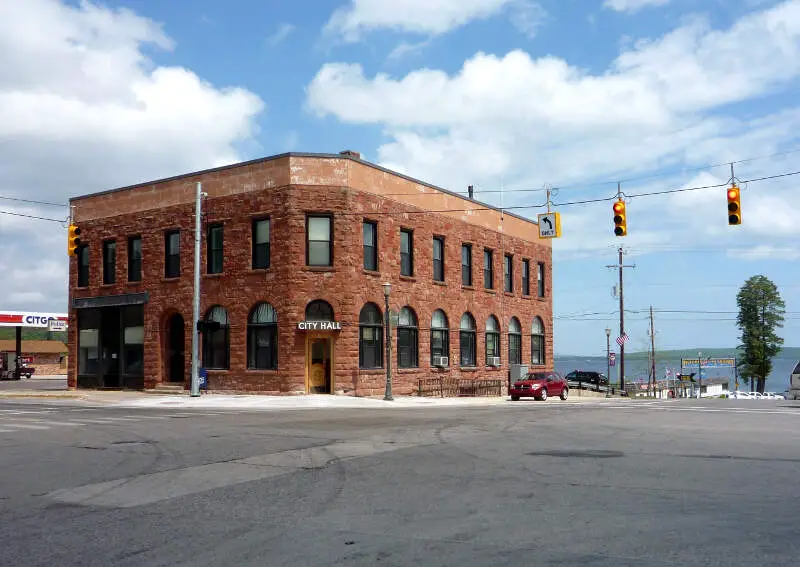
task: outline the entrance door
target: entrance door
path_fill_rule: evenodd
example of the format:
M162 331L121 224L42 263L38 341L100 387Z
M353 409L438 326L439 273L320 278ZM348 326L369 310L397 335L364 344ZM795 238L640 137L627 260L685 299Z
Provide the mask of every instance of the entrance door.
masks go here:
M332 392L331 373L331 347L332 341L328 338L313 338L309 340L309 347L307 353L307 361L308 389L309 393L329 394Z
M167 332L168 336L167 343L167 381L174 383L185 383L185 331L184 318L179 314L174 314L169 318Z
M101 358L101 362L103 386L107 388L121 388L120 360L121 332L121 309L118 307L107 307L101 309L101 331L100 344L102 349Z

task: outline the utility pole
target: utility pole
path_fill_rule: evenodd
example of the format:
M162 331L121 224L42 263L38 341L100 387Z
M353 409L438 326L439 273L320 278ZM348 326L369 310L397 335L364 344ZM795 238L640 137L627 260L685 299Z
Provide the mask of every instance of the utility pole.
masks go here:
M650 325L651 347L651 372L653 383L653 397L657 396L656 395L656 367L655 352L654 339L655 333L654 329L653 308L651 304L650 309Z
M198 327L200 307L200 272L201 250L201 214L202 192L202 184L197 181L196 188L196 200L194 242L194 271L193 294L192 342L191 379L191 389L190 393L192 397L196 397L200 395L199 386L199 331Z
M619 338L625 337L624 326L624 300L623 277L623 268L635 268L635 265L624 265L623 260L624 251L621 245L618 250L618 265L607 265L606 268L617 268L619 273L619 315L620 319L619 328ZM619 341L620 351L619 376L620 390L625 390L625 340Z

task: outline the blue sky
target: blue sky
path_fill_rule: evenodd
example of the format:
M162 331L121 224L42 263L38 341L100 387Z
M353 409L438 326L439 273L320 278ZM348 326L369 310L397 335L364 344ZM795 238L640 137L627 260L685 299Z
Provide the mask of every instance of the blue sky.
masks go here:
M603 354L607 325L617 332L617 300L612 296L618 245L626 249L625 291L630 350L648 346L646 310L654 306L657 348L727 347L736 344L735 292L750 275L763 274L776 281L787 304L786 345L800 346L800 299L797 186L800 175L743 184L743 226L726 226L724 187L652 196L638 194L727 183L731 160L741 181L800 171L800 107L797 96L800 73L800 1L728 0L317 0L313 3L250 0L178 2L118 0L91 3L56 0L27 0L24 4L0 6L0 153L0 196L64 202L72 195L290 150L317 152L360 151L364 158L455 191L475 184L477 198L532 216L543 211L545 184L557 189L552 199L562 216L564 236L554 242L555 349L557 354ZM65 311L63 227L57 223L0 214L0 272L7 274L5 308ZM628 202L629 236L619 239L612 235L611 201L570 205L564 203L614 197L619 179ZM50 218L66 216L57 208L0 199L0 210Z

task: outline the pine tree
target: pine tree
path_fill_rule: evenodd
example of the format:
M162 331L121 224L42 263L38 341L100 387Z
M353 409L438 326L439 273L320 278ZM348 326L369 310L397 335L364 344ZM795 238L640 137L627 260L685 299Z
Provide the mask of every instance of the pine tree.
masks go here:
M737 304L739 308L737 324L741 332L739 349L740 355L738 366L740 376L755 382L756 391L763 393L766 379L772 368L772 360L780 351L785 340L776 334L776 330L783 327L785 305L775 284L764 275L757 275L748 279L740 289L737 295Z

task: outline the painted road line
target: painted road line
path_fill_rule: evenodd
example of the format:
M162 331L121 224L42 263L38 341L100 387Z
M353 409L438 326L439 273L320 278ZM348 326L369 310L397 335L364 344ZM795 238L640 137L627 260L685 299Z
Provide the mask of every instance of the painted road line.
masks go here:
M78 418L74 418L67 421L94 424L114 424L118 422L111 421L104 419L94 419Z
M24 418L16 418L18 419L14 422L19 421L24 421L25 423L40 424L45 424L62 426L77 426L82 424L76 423L71 423L60 421L46 420L42 419ZM7 425L9 422L5 420L5 418L0 417L0 426Z
M10 427L16 429L24 429L43 430L47 430L52 428L49 426L38 425L30 424L22 424L14 422L9 423L7 422L3 422L3 427Z

